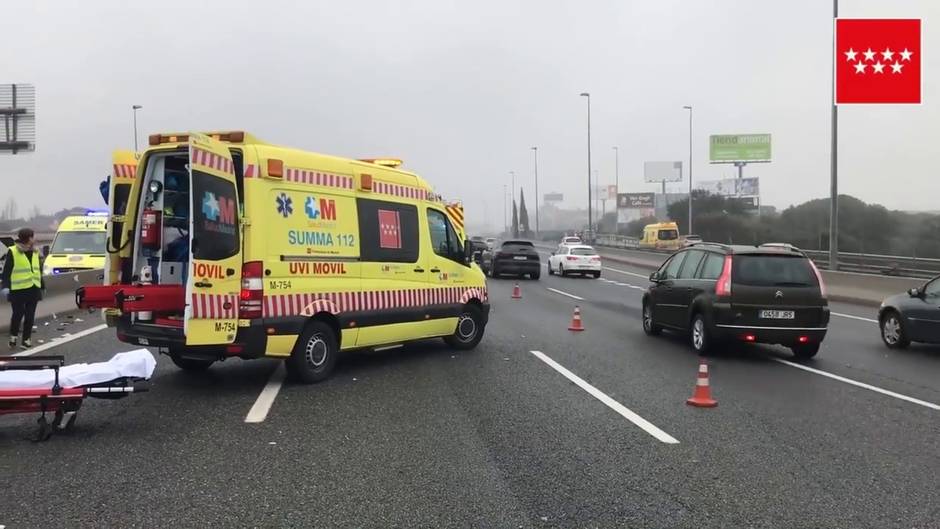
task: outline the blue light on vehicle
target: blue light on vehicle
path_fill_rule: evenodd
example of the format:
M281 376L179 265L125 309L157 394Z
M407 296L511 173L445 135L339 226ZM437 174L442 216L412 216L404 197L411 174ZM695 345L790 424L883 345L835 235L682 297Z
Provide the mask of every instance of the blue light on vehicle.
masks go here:
M94 209L88 209L90 210L86 210L85 216L106 216L110 215L108 210Z

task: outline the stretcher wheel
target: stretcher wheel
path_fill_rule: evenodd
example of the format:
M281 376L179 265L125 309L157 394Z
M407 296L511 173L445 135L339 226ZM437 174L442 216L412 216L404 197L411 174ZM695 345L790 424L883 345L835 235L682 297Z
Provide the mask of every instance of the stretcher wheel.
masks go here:
M36 437L33 442L42 442L47 440L52 436L53 428L46 418L44 413L36 420L39 426Z

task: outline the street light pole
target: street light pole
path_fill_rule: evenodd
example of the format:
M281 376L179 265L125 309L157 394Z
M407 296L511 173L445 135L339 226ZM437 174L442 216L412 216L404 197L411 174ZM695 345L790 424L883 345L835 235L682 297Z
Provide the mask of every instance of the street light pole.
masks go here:
M134 150L136 154L138 151L138 138L137 115L137 111L143 108L141 105L132 105L133 116L134 128Z
M590 93L586 92L583 92L579 95L587 98L587 166L588 188L588 228L591 233L593 233L592 201L591 166L591 118Z
M838 240L838 180L837 176L838 162L837 150L838 142L838 107L835 100L835 64L832 66L832 80L831 135L830 199L829 258L829 269L834 271L839 269ZM838 0L833 0L833 18L838 20ZM835 30L833 30L833 51L835 48ZM835 59L833 54L833 64Z
M515 191L515 186L514 182L515 172L510 170L511 180L510 199L511 209L509 227L510 231L512 228L512 221L514 217L516 221L516 230L519 226L519 221L518 217L519 213L517 204L516 204L514 195ZM514 232L513 237L515 237L518 235Z
M534 153L534 164L535 186L535 218L536 222L535 231L536 237L537 239L540 231L539 224L539 206L538 177L538 147L533 145L532 149Z
M616 194L619 194L619 150L618 146L612 146L615 153L615 182ZM614 211L615 215L614 226L614 232L619 233L618 229L619 219L619 197L615 195L613 198L614 202Z
M503 233L506 234L508 233L508 225L507 220L508 216L507 211L507 187L504 183L503 188L504 192L503 193L503 198L504 206L503 210L504 214L504 228Z
M682 106L689 111L689 179L688 213L688 229L687 234L692 234L693 230L692 209L692 194L693 182L692 178L693 174L692 160L693 132L693 111L692 106Z

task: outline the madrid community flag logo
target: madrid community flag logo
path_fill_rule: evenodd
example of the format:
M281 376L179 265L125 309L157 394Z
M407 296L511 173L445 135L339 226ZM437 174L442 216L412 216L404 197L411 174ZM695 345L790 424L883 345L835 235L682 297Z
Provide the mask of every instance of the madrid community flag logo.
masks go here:
M921 104L921 21L917 19L836 19L835 98L837 104Z

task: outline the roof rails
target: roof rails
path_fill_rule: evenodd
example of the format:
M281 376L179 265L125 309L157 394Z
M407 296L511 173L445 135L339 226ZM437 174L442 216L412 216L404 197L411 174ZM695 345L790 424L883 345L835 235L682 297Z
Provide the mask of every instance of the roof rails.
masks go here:
M688 247L699 246L717 246L729 250L733 248L729 245L725 244L716 242L700 241L695 241L688 244Z
M787 249L798 252L802 253L802 251L797 247L789 243L764 243L757 246L760 248L776 248Z

